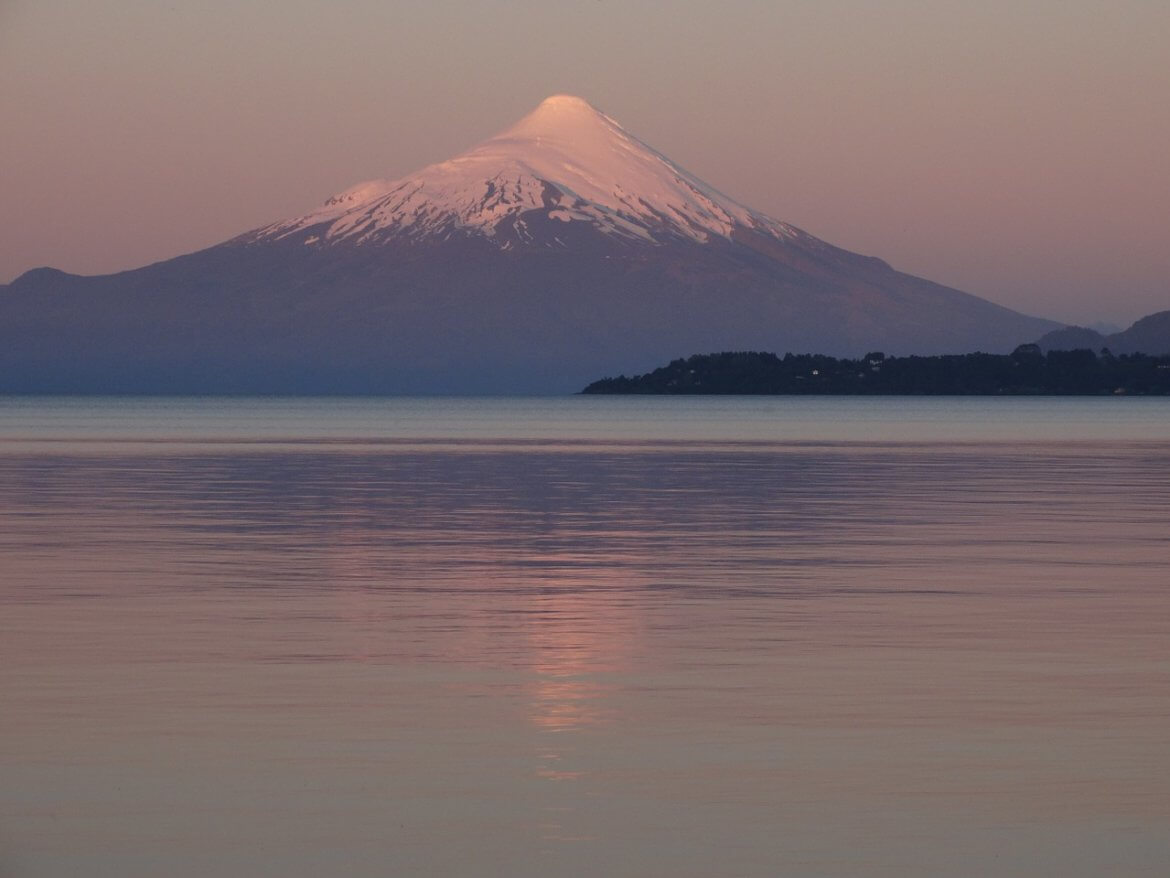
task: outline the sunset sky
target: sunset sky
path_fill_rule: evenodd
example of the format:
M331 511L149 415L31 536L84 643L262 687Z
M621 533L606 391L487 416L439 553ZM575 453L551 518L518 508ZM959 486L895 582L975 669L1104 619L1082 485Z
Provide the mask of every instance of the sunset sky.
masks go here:
M627 129L730 196L841 246L880 257L899 268L1024 311L1068 322L1121 324L1170 306L1170 59L1170 4L1151 0L990 2L687 2L487 0L475 3L440 0L207 0L198 4L153 0L0 0L0 284L42 264L86 274L123 270L209 246L267 222L305 212L332 194L366 178L395 177L443 159L507 127L550 93L579 94L620 121Z

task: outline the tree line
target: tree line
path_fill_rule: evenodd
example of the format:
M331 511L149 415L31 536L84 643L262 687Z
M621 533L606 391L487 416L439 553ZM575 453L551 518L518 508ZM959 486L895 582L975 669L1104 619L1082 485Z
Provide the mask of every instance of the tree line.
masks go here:
M583 389L586 394L754 394L915 395L1105 395L1109 394L1170 395L1170 356L1152 356L1138 353L1114 356L1106 349L1099 354L1087 349L1043 352L1037 344L1026 344L1005 355L981 353L897 357L874 351L857 360L812 354L777 354L753 351L712 353L677 360L646 374L602 379Z

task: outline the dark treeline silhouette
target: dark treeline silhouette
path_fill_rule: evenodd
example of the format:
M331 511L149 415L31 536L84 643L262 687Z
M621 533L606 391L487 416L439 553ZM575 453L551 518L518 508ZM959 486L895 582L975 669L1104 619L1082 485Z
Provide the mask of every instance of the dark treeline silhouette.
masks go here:
M746 394L967 395L1102 395L1109 394L1170 395L1170 355L1156 357L1138 353L1116 356L1104 349L1099 356L1089 349L1042 352L1036 344L1026 344L1007 355L985 354L892 357L876 351L856 360L809 354L780 356L761 352L726 352L681 358L649 373L630 378L623 375L594 382L584 389L585 394Z

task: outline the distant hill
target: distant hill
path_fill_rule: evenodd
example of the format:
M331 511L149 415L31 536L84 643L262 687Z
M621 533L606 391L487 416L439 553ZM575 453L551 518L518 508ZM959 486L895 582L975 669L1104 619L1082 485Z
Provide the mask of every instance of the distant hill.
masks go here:
M1115 353L1128 353L1139 352L1151 354L1163 354L1170 353L1170 309L1147 316L1135 322L1132 326L1120 333L1106 337L1111 350Z
M1027 344L1008 355L977 353L958 355L889 357L877 351L859 359L840 359L823 355L785 355L757 352L726 352L681 358L644 375L601 379L584 388L584 394L861 395L1102 395L1111 394L1170 395L1170 356L1156 357L1143 354L1098 356L1088 349L1041 352L1036 344Z
M1040 338L1037 342L1042 351L1087 349L1099 352L1106 347L1112 354L1124 354L1141 353L1158 355L1170 353L1170 310L1152 314L1140 319L1126 330L1106 335L1090 328L1071 326L1051 331Z

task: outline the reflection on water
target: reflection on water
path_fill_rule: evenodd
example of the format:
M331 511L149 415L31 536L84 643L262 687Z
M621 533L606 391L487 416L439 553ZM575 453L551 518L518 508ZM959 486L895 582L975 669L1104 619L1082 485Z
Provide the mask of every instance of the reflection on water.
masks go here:
M550 732L572 731L604 722L607 717L603 697L607 688L600 680L619 672L627 666L631 644L638 636L633 607L622 601L596 597L563 580L544 593L533 596L528 612L527 633L534 682L532 723L539 729Z
M652 424L619 406L592 424L564 401L398 403L399 423L367 401L286 404L259 430L238 403L109 403L87 427L68 403L30 404L0 429L0 676L5 747L0 755L0 875L393 874L610 875L1161 875L1170 856L1167 679L1169 672L1170 444L1151 434L1151 407L1103 437L1083 406L1029 404L1033 421L997 425L995 442L898 434L890 410L805 409L797 437L767 436L776 401L662 407ZM911 423L971 423L963 402L913 404Z

